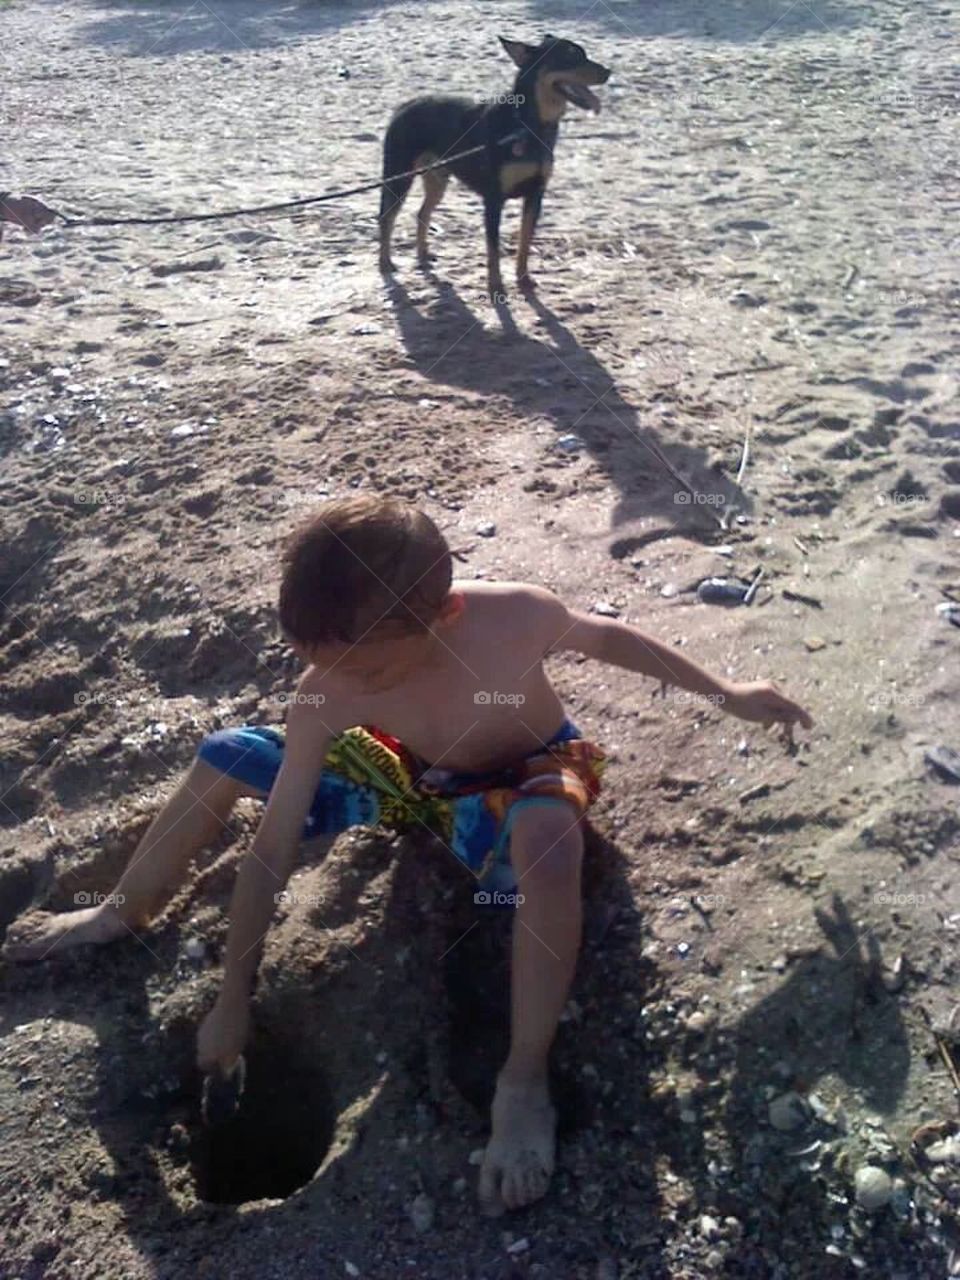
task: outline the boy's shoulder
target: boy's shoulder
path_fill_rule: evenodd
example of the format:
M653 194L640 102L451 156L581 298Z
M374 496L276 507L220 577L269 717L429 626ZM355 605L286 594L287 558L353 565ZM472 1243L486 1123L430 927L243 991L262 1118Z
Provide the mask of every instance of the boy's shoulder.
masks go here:
M519 605L527 605L532 609L564 607L554 593L541 586L531 583L508 580L466 580L456 579L452 584L452 589L461 592L468 601L487 602L494 604L502 602L514 606Z
M466 608L465 620L468 631L477 628L485 632L505 632L515 637L521 632L534 646L539 646L545 636L554 634L558 625L563 627L567 614L565 606L553 593L544 587L524 582L475 580L467 582L456 580L452 585L454 590L462 592Z

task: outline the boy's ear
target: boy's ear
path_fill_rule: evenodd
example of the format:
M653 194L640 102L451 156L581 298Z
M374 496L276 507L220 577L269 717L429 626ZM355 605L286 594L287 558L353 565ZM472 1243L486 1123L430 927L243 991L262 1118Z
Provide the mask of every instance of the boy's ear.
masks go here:
M527 66L532 60L538 51L537 47L529 45L523 42L510 40L501 36L499 38L502 45L515 64L520 68Z
M457 620L463 613L466 606L465 596L462 590L453 589L448 594L441 608L439 616L444 623L449 625Z

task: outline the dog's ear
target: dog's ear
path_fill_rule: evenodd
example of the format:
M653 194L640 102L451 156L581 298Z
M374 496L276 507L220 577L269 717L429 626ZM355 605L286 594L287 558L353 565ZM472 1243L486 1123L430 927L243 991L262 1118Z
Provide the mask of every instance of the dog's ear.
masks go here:
M515 64L520 68L527 66L538 52L537 47L529 45L523 42L510 40L501 36L499 38L502 45Z

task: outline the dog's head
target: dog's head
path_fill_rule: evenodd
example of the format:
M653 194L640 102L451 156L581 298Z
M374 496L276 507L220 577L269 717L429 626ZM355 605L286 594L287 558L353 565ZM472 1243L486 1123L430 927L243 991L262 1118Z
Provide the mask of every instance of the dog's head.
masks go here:
M548 120L559 119L569 102L583 109L600 112L601 103L589 86L604 84L609 78L611 70L589 59L583 47L571 41L548 35L536 46L500 37L501 43L521 72L521 79L533 79L541 116Z

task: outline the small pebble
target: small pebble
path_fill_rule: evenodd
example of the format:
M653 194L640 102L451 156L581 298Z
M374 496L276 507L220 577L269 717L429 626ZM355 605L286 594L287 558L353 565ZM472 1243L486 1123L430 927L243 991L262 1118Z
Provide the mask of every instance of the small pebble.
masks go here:
M799 1128L806 1124L809 1117L809 1108L804 1098L792 1091L778 1096L771 1100L768 1109L768 1118L772 1127L781 1132L788 1132Z
M482 1164L484 1156L484 1148L477 1148L471 1152L468 1159L468 1163L472 1166L478 1166Z
M889 1175L882 1169L876 1166L864 1165L859 1168L855 1175L855 1191L857 1202L865 1209L872 1212L885 1207L891 1200L893 1193L893 1182Z
M696 1034L702 1034L711 1028L714 1024L715 1020L712 1015L700 1010L697 1010L690 1014L686 1021L686 1028Z
M206 953L206 948L204 942L197 938L189 938L184 945L184 952L187 958L198 963L204 960Z
M414 1199L411 1203L408 1210L410 1218L415 1230L419 1233L423 1233L429 1230L433 1226L435 1214L434 1200L422 1191Z
M956 1163L960 1164L960 1134L956 1134L940 1142L935 1143L928 1147L924 1153L929 1161L938 1163L943 1162Z
M489 538L495 536L497 529L496 523L489 521L484 521L476 526L475 532L480 536Z
M700 1234L706 1239L712 1241L719 1239L721 1234L719 1222L711 1216L705 1214L700 1217L699 1224Z
M605 601L594 602L593 608L593 612L602 616L615 617L619 617L620 611L616 606L609 602Z
M529 1250L530 1246L529 1240L525 1237L523 1237L506 1246L506 1251L512 1255L518 1255Z

